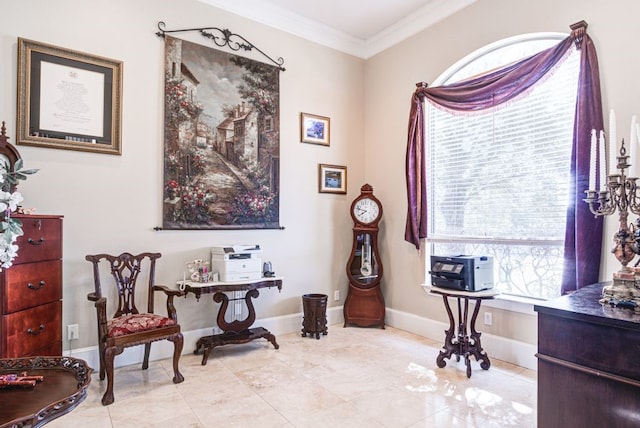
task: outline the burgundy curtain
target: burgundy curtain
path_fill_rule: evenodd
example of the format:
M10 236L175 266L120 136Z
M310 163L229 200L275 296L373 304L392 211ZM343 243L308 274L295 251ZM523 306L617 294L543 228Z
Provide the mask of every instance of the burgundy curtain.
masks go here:
M591 129L603 130L603 122L597 56L592 40L586 33L587 24L583 21L571 26L572 34L555 46L530 57L486 75L445 86L430 88L424 83L419 83L413 95L409 120L406 162L408 209L405 233L405 240L420 248L422 238L427 237L427 207L426 194L424 118L424 102L425 98L445 109L463 112L471 112L490 108L501 104L523 94L560 63L574 43L581 51L581 62L576 109L571 166L572 197L568 207L565 243L565 258L562 289L563 293L598 281L601 251L602 229L603 220L590 214L587 204L582 201L588 183L590 136Z

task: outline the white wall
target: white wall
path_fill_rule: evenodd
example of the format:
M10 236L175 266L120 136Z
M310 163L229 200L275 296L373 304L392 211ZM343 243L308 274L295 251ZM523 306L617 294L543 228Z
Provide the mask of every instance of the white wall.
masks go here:
M444 321L441 299L425 298L420 285L424 277L424 255L402 240L406 216L406 200L404 175L407 126L411 96L418 81L430 82L455 62L479 48L498 40L525 33L554 31L569 33L571 24L584 19L589 25L588 32L594 41L598 53L605 120L608 125L608 109L615 108L618 122L618 136L628 141L631 116L640 113L640 85L636 84L640 71L640 60L637 54L640 31L637 21L640 11L640 4L630 0L605 3L595 0L537 1L481 0L415 36L377 55L366 63L365 135L367 147L366 178L377 189L380 199L385 202L386 232L384 246L387 256L385 270L388 279L385 292L386 304L396 310L424 317ZM487 333L532 344L537 343L537 318L531 308L528 314L493 309L493 323L492 327L481 325L481 330ZM613 272L620 267L610 253L617 215L607 219L603 248L602 280L610 280Z
M341 289L343 299L329 305L337 309L346 295L345 265L351 245L351 221L347 209L363 183L369 182L384 205L380 244L385 271L382 285L386 301L394 316L404 314L441 324L445 318L441 300L425 296L420 285L424 279L424 256L403 240L406 210L404 165L409 101L417 81L430 82L459 58L486 44L521 33L544 31L569 32L569 24L585 19L599 54L604 110L616 109L620 137L634 114L640 114L639 87L634 84L640 74L640 61L636 53L639 38L640 3L628 0L607 3L597 0L520 0L482 0L366 62L202 4L194 0L105 0L88 2L79 0L25 0L3 4L3 24L0 28L0 57L4 66L0 73L0 120L7 120L9 135L15 139L16 99L16 38L22 37L124 61L123 155L115 156L19 146L27 166L41 171L20 186L27 207L35 206L39 213L64 214L64 324L80 323L80 340L73 343L74 348L94 345L95 315L85 295L93 288L91 274L85 253L152 250L162 252L158 274L159 282L172 283L181 278L184 261L207 256L209 246L222 243L260 243L278 274L286 277L283 291L264 290L257 302L258 317L277 317L301 312L300 295L311 291L333 295L332 290ZM157 21L164 20L169 28L219 26L240 33L272 57L284 57L287 70L281 74L281 222L285 230L225 231L152 231L161 224L163 133L163 41L155 35ZM532 344L536 344L536 314L522 314L494 309L493 327L482 327L489 335ZM331 148L299 143L298 116L302 111L331 117ZM191 298L178 300L179 317L184 330L196 330L212 326L214 303L204 298L198 304ZM348 166L348 195L317 194L317 163L330 163ZM608 279L617 266L609 252L616 219L609 219L605 233L602 279ZM183 34L184 39L206 44L198 34Z
M27 207L36 207L38 213L64 214L64 280L63 325L80 324L80 339L72 344L75 348L95 345L95 310L85 296L93 289L92 271L83 256L100 252L161 251L157 275L159 283L172 284L181 279L185 261L208 257L210 246L218 244L262 244L264 260L271 260L277 274L285 277L282 293L264 289L256 303L258 317L271 317L301 312L301 294L312 292L333 295L333 289L341 289L342 302L329 301L330 306L342 305L348 285L344 272L351 245L351 222L348 212L351 200L357 196L364 181L363 61L218 10L194 0L106 0L98 1L66 0L29 0L3 3L3 24L0 28L0 120L6 120L11 141L15 141L17 61L17 36L124 61L122 156L18 146L27 167L41 170L19 186ZM164 42L155 35L158 21L165 21L168 29L218 26L242 35L273 58L282 57L287 70L281 74L281 204L280 221L285 230L218 231L153 231L162 224ZM215 305L209 297L197 302L191 298L176 301L180 321L185 331L213 326ZM300 111L331 117L331 147L299 143L299 116ZM348 166L348 195L319 194L317 190L318 163ZM196 32L180 36L198 43L214 45ZM64 349L70 349L65 339Z

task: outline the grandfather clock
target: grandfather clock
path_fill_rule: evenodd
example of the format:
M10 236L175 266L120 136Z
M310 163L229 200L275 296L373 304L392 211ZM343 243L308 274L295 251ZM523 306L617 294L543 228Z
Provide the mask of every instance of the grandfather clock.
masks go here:
M382 264L380 260L377 239L379 229L378 227L383 211L382 203L373 195L373 187L365 183L361 188L361 194L352 202L350 213L354 222L352 250L346 267L346 271L349 281L349 288L344 307L344 326L353 325L363 327L377 326L384 329L385 305L380 286L383 270Z

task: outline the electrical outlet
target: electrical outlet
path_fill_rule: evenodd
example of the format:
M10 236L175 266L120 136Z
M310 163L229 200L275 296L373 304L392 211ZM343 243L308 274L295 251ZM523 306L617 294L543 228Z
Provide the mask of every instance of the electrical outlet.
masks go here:
M340 299L340 292L339 290L335 290L334 293L334 301L339 301Z
M74 324L72 325L68 325L67 328L67 332L68 340L75 340L79 339L79 326L78 324Z
M492 313L490 312L485 312L484 315L484 324L487 325L492 325Z

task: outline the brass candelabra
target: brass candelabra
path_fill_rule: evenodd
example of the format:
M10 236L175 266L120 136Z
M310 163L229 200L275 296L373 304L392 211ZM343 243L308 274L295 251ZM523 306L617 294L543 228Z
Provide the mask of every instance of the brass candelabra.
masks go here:
M591 189L584 191L587 195L584 200L589 206L590 211L597 217L612 215L618 211L619 223L617 232L613 235L614 245L611 251L621 264L621 268L613 274L613 284L604 287L600 303L620 307L625 307L640 312L640 270L637 266L629 267L628 265L640 251L640 217L636 220L636 224L629 225L628 220L629 212L640 215L640 197L637 186L638 177L628 177L626 172L630 165L623 138L616 165L618 172L606 175L606 183L600 185L600 190ZM590 187L595 184L595 180L590 180ZM594 162L591 168L595 168Z

